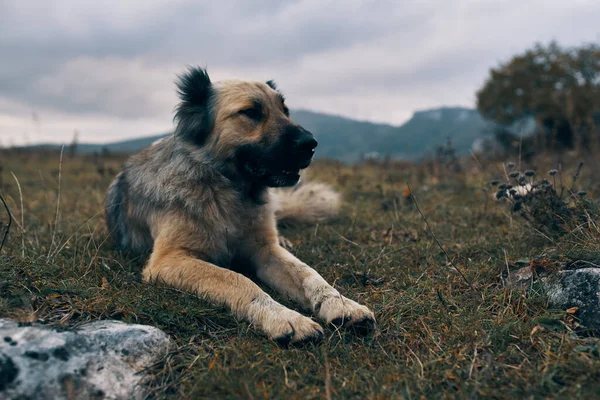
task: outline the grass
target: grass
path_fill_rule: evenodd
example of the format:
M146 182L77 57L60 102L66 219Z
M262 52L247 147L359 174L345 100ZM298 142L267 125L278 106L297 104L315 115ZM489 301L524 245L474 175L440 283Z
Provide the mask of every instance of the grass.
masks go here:
M554 260L600 260L599 233L592 227L581 227L555 239L538 233L502 203L494 201L487 181L503 173L501 163L461 160L461 173L433 163L346 166L333 162L319 162L311 169L315 179L330 182L344 193L345 204L338 220L316 226L298 227L282 232L294 244L294 253L316 269L346 295L372 308L378 320L376 333L363 338L327 327L323 343L285 350L260 335L246 323L236 321L226 310L171 288L142 283L139 274L144 260L133 260L113 250L104 225L102 206L106 189L123 160L118 157L60 157L57 153L37 154L3 152L1 158L0 190L14 215L13 229L0 256L0 317L67 327L98 319L114 319L157 326L172 336L178 347L150 370L154 376L148 388L150 398L366 398L590 398L600 396L600 344L596 338L579 336L572 330L572 317L564 310L548 308L544 294L535 285L526 291L503 286L503 276L524 261L542 258ZM598 199L600 184L585 167L578 178L578 184ZM540 158L535 161L539 173L554 167L554 162ZM285 298L273 296L287 305L293 305ZM414 202L407 189L407 181L412 189Z

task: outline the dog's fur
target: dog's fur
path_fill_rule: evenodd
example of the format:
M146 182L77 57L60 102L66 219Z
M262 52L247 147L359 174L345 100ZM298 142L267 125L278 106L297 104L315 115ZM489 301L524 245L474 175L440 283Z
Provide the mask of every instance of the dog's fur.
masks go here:
M292 343L322 338L322 327L313 320L279 304L247 277L233 270L240 266L251 269L252 274L272 288L298 302L325 322L346 326L373 326L375 316L368 308L344 297L316 272L279 245L276 217L289 222L321 220L336 212L339 205L339 196L324 184L310 183L291 189L269 189L275 187L293 186L299 179L299 171L310 164L316 142L310 133L291 121L283 97L272 81L266 83L231 80L212 83L204 69L191 68L177 81L181 102L176 110L176 129L173 135L131 157L109 188L106 203L107 226L119 248L140 253L151 253L142 274L145 281L160 280L177 288L202 295L227 306L240 318L246 319L272 339Z

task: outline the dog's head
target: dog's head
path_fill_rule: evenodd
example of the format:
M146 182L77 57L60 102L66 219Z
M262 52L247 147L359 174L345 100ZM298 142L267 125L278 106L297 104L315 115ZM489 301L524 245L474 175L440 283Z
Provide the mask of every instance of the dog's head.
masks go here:
M234 80L229 80L212 83L206 71L199 68L190 68L184 75L180 76L177 86L181 102L177 107L175 117L177 124L175 135L177 139L184 140L202 148L214 160L227 168L243 179L266 186L273 187L291 186L297 183L300 177L299 172L310 164L313 157L317 142L311 133L292 121L283 96L272 81L266 83Z

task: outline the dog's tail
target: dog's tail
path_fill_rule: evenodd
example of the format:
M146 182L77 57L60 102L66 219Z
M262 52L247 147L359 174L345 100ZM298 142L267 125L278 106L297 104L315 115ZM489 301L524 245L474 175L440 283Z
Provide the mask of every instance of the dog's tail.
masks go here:
M273 194L277 197L279 205L275 213L277 220L279 226L287 226L306 223L312 224L329 219L336 216L339 212L341 200L340 195L330 186L326 184L318 182L306 182L292 188L284 189L273 189Z

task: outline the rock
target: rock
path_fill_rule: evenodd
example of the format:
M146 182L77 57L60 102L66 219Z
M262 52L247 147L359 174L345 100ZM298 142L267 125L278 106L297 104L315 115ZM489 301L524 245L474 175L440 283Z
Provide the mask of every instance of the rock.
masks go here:
M591 333L596 334L600 333L600 268L579 268L581 269L565 270L559 271L557 276L542 279L542 283L548 296L550 305L557 308L566 309L574 307L578 307L576 316L580 321L580 325Z
M532 268L528 266L515 270L511 270L508 275L506 279L506 285L510 287L519 288L528 288L532 282L533 274Z
M144 384L148 378L142 371L159 360L168 352L171 343L167 334L157 328L142 325L128 324L118 321L98 321L84 325L74 330L61 331L40 325L26 325L5 319L0 319L0 399L24 398L49 399L135 399L144 397Z
M584 268L572 268L573 264L569 265L560 263L551 264L546 261L542 269L539 262L519 269L512 269L505 279L505 283L508 287L525 290L529 289L534 281L539 282L548 296L549 306L553 308L559 308L564 310L576 308L575 316L578 323L578 331L594 335L600 335L600 268L596 267Z

